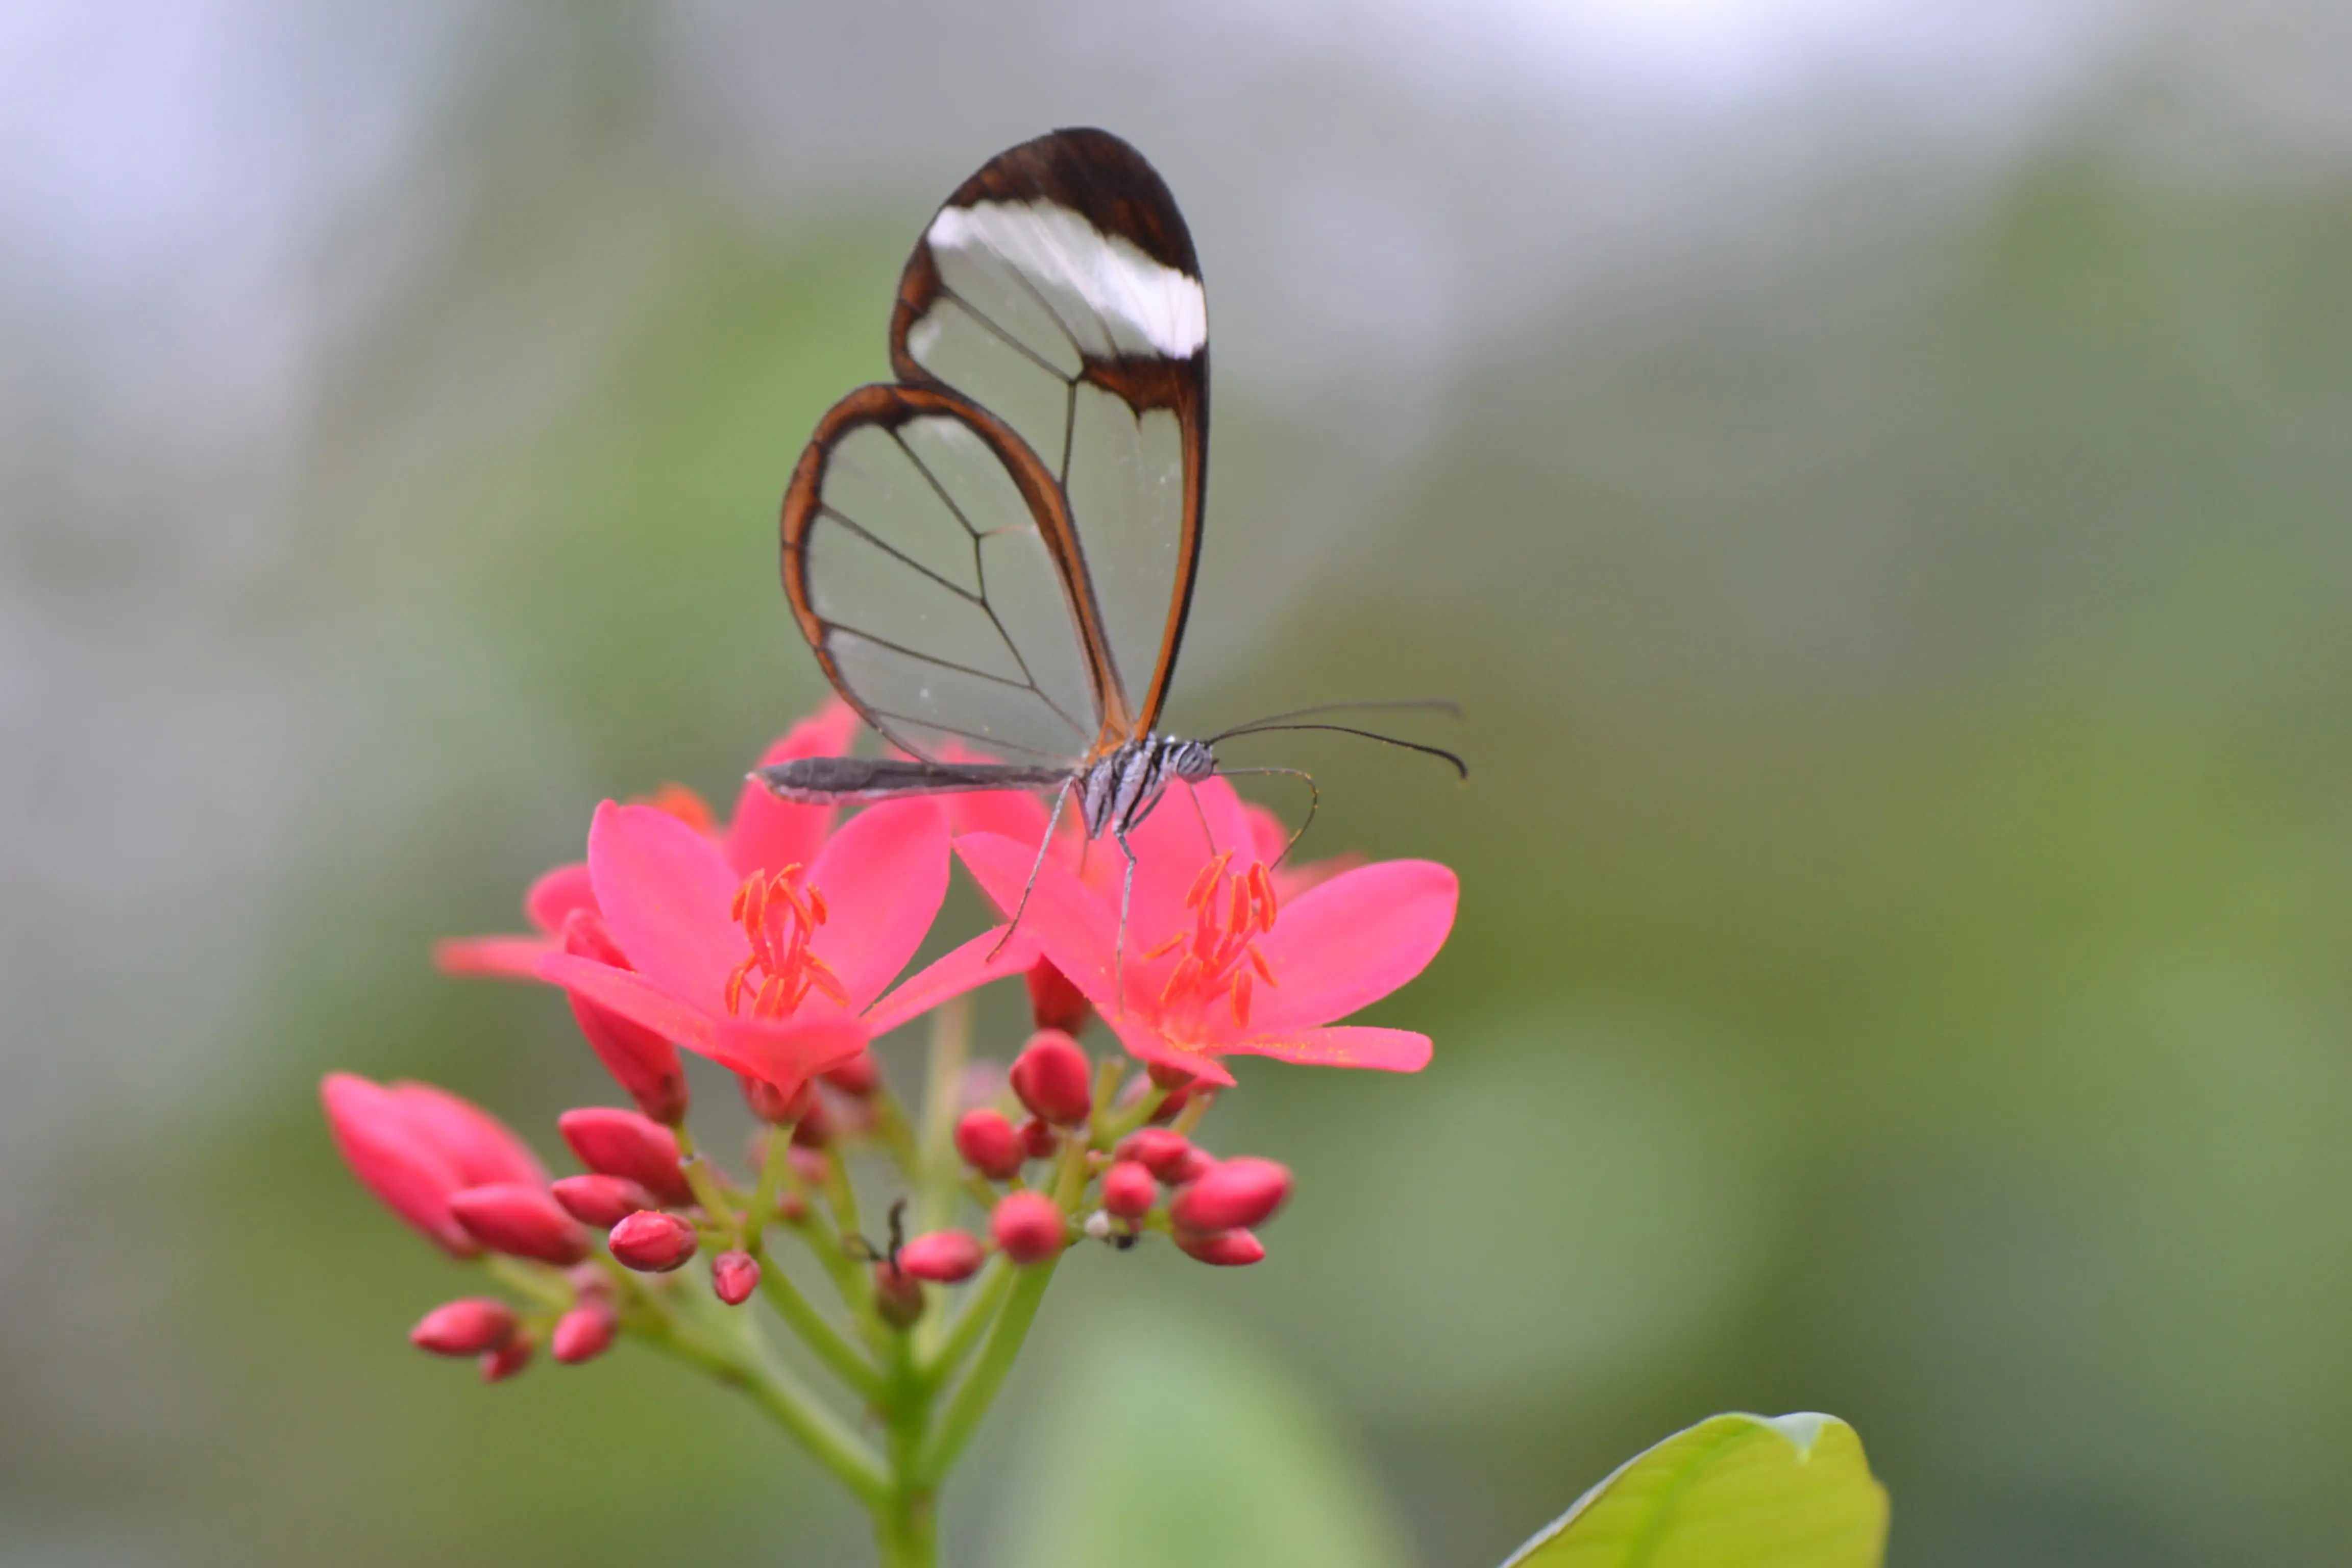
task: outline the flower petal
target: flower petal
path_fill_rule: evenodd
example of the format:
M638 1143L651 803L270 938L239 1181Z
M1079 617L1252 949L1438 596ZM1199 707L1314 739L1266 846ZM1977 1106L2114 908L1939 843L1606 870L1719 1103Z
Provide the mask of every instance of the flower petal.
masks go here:
M740 879L754 870L776 871L790 864L809 865L822 849L835 816L834 807L796 805L780 799L754 778L747 778L739 794L734 813L723 839L724 855ZM764 766L802 758L847 755L857 721L854 710L834 698L769 748L757 765Z
M541 875L529 889L524 899L524 910L535 928L551 934L560 931L571 912L576 908L597 908L588 867L584 861L561 865Z
M840 978L853 1010L865 1009L905 966L921 944L945 897L949 878L949 836L945 816L935 801L908 799L876 805L858 814L831 838L810 869L807 881L820 890L829 907L829 921L812 936L810 947Z
M871 1033L861 1020L829 1006L820 1009L805 1005L793 1016L778 1021L721 1019L705 1054L734 1070L766 1081L788 1096L795 1092L809 1079L857 1055L867 1044Z
M1426 1066L1433 1050L1429 1037L1408 1031L1370 1026L1339 1026L1307 1030L1282 1038L1257 1038L1222 1048L1233 1054L1256 1055L1300 1065L1347 1067L1404 1072L1417 1072Z
M1242 809L1248 826L1253 851L1258 859L1271 865L1280 858L1289 840L1291 831L1271 810L1253 803L1244 803Z
M1359 868L1312 889L1281 910L1274 926L1257 943L1278 984L1258 989L1248 1037L1282 1037L1342 1018L1393 991L1419 973L1442 947L1452 927L1458 898L1458 880L1452 870L1434 862L1400 859Z
M522 979L536 979L539 963L547 955L561 950L558 943L537 936L504 935L445 940L434 945L434 963L442 972L455 975L487 975Z
M955 834L989 833L1029 844L1033 848L1045 834L1051 810L1036 795L1024 791L992 791L947 796L944 803Z
M539 976L689 1049L710 1055L717 1021L711 1013L671 994L640 973L573 954L554 952L541 962Z
M1001 925L971 939L908 978L867 1010L864 1016L869 1029L876 1035L885 1034L947 1000L1000 978L1024 973L1036 959L1035 939L1018 931L1007 942Z
M728 911L740 880L710 840L667 812L646 805L618 805L609 801L599 806L589 836L589 859L597 901L613 936L633 966L658 987L713 1014L722 1011L726 978L750 952L747 940Z
M1236 1082L1231 1073L1211 1056L1179 1046L1159 1028L1151 1017L1139 1009L1124 1013L1098 1012L1129 1054L1146 1064L1171 1068L1215 1086L1229 1087Z
M1115 1002L1113 968L1117 933L1117 907L1105 908L1067 869L1050 858L1038 867L1034 844L1024 845L995 835L973 834L955 840L956 853L1002 912L1021 909L1020 935L1029 937L1099 1010L1108 1011ZM1034 866L1037 879L1024 908L1021 902Z

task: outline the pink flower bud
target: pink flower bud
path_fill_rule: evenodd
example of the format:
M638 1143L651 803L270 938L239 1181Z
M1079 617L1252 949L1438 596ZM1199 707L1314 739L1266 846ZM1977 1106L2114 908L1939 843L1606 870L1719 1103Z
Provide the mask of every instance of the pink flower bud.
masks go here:
M1074 1037L1080 1033L1093 1010L1089 999L1050 962L1040 959L1024 973L1035 1026L1042 1030L1055 1030Z
M597 1229L608 1229L630 1213L660 1206L656 1199L641 1184L624 1177L594 1173L560 1178L552 1184L552 1195L573 1218Z
M1112 1163L1102 1180L1102 1205L1111 1214L1129 1220L1139 1219L1150 1212L1158 1198L1158 1184L1149 1169L1137 1161L1122 1159Z
M856 1099L863 1099L875 1093L881 1084L880 1068L867 1049L824 1071L820 1075L826 1084L844 1094Z
M1065 1217L1051 1199L1036 1192L1017 1192L1006 1196L996 1205L992 1216L992 1233L1000 1248L1017 1265L1034 1264L1056 1255L1066 1243Z
M1275 1162L1252 1156L1220 1162L1184 1188L1171 1205L1171 1217L1178 1229L1204 1235L1244 1228L1263 1223L1279 1208L1289 1194L1291 1177L1287 1168Z
M588 1256L588 1236L583 1227L542 1188L510 1183L468 1188L451 1196L452 1215L478 1244L494 1251L566 1268Z
M1019 1136L1005 1116L996 1110L984 1109L969 1111L956 1123L955 1144L963 1160L981 1174L992 1180L1002 1181L1017 1174L1026 1154Z
M614 1342L619 1322L614 1307L602 1300L588 1300L574 1306L557 1320L551 1335L550 1349L553 1359L563 1364L578 1364L591 1360L605 1352Z
M1092 1109L1092 1065L1084 1051L1068 1035L1051 1029L1038 1031L1014 1061L1010 1071L1010 1084L1024 1105L1046 1122L1073 1127L1086 1121Z
M1196 1181L1216 1166L1216 1162L1205 1152L1195 1146L1184 1152L1181 1156L1171 1163L1164 1179L1171 1185L1181 1186Z
M746 1251L731 1250L719 1255L712 1260L711 1271L714 1292L721 1301L730 1306L740 1305L750 1298L758 1288L761 1272L760 1263Z
M813 1096L793 1128L792 1138L794 1146L808 1149L822 1149L833 1142L837 1135L836 1122L831 1109L822 1096Z
M1147 1064L1147 1074L1152 1085L1172 1093L1185 1089L1196 1080L1196 1075L1185 1068L1160 1061Z
M965 1110L998 1104L1009 1091L1009 1074L1003 1064L992 1058L980 1058L971 1061L958 1079L955 1103Z
M387 1089L414 1130L447 1154L465 1187L513 1182L544 1187L548 1173L530 1148L510 1129L482 1108L435 1086L415 1081L394 1081Z
M648 1118L674 1126L683 1121L688 1105L688 1088L675 1047L667 1038L572 991L568 995L578 1026L601 1062ZM596 910L574 907L564 918L562 940L565 952L624 970L632 968Z
M1213 1092L1184 1070L1163 1063L1152 1063L1148 1069L1150 1081L1167 1093L1149 1120L1155 1124L1166 1123L1175 1119L1186 1107L1195 1094Z
M411 1343L433 1353L449 1356L468 1356L500 1348L513 1334L518 1323L517 1313L506 1303L494 1298L478 1297L449 1301L429 1312L410 1331Z
M480 1248L449 1212L449 1196L466 1185L449 1154L418 1131L393 1091L355 1075L332 1072L321 1081L321 1098L334 1141L348 1165L363 1184L399 1217L448 1252L462 1258L476 1256Z
M1152 1125L1163 1125L1172 1121L1184 1110L1193 1095L1202 1092L1198 1088L1189 1086L1169 1093L1152 1112L1149 1120Z
M747 1104L757 1118L772 1125L782 1125L796 1121L814 1101L815 1090L814 1083L804 1082L790 1092L776 1085L748 1074L739 1074L739 1080Z
M592 1171L637 1181L666 1206L688 1206L696 1201L679 1166L679 1153L675 1136L667 1127L636 1112L608 1107L589 1107L565 1111L557 1121L562 1136L583 1163Z
M1189 1177L1179 1177L1196 1152L1185 1136L1165 1129L1146 1127L1120 1141L1117 1150L1118 1157L1140 1163L1157 1178L1173 1183Z
M830 1164L826 1157L818 1152L795 1145L788 1152L788 1159L792 1168L803 1184L811 1186L822 1186L830 1175Z
M877 1313L891 1327L901 1330L910 1328L921 1316L925 1305L921 1284L902 1270L892 1267L886 1261L874 1265L875 1303Z
M945 1230L921 1235L906 1243L898 1253L899 1269L912 1278L951 1285L968 1279L979 1269L985 1257L979 1239L961 1230Z
M534 1341L527 1334L518 1332L499 1348L483 1352L478 1362L482 1382L488 1384L502 1382L517 1374L530 1363L534 1348Z
M1204 1237L1179 1233L1176 1237L1178 1247L1189 1256L1206 1264L1222 1267L1244 1267L1261 1261L1265 1255L1265 1247L1248 1230L1232 1230Z
M699 1242L694 1225L677 1216L654 1209L627 1215L613 1227L607 1242L613 1257L626 1268L642 1272L667 1272L677 1268L694 1256Z
M1017 1132L1026 1158L1042 1159L1050 1158L1058 1151L1060 1140L1054 1130L1044 1119L1033 1117L1023 1123Z

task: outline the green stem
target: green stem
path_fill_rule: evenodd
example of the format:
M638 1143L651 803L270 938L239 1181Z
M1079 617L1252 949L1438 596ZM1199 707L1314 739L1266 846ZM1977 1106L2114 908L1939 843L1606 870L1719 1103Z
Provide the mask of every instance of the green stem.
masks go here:
M909 1337L900 1332L893 1342L886 1394L887 1460L892 1485L886 1505L875 1510L877 1548L885 1568L934 1568L938 1555L936 1533L936 1484L920 1472L919 1458L929 1434L932 1409L931 1392L919 1376Z
M972 1436L1020 1352L1059 1260L1059 1254L1038 1264L1006 1270L1013 1281L986 1342L968 1376L952 1394L929 1446L919 1461L917 1475L926 1485L935 1485L953 1465Z
M627 1326L656 1346L745 1392L770 1418L798 1441L871 1509L882 1510L894 1490L880 1457L782 1367L772 1362L749 1319L737 1318L740 1352L731 1354L667 1310L658 1308L646 1314L632 1314Z
M761 1264L760 1289L769 1303L826 1367L867 1402L876 1398L881 1391L880 1380L871 1364L813 1305L769 1256L763 1240L751 1249Z
M919 1146L920 1170L908 1173L919 1183L917 1215L919 1233L940 1229L953 1218L961 1164L954 1145L962 1079L969 1058L971 1027L971 997L967 994L943 1004L933 1015L930 1048L925 1084Z
M740 1242L761 1264L760 1289L772 1306L827 1367L869 1404L880 1394L881 1385L875 1369L790 1280L770 1253L766 1242L766 1227L778 1190L792 1179L790 1128L778 1128L770 1136L753 1196L743 1218Z
M877 1552L881 1568L936 1568L938 1554L936 1492L929 1489L900 1492L889 1507L877 1510L875 1516Z
M877 1091L872 1102L875 1135L909 1181L915 1180L921 1166L915 1132L903 1107L887 1087L884 1086Z
M1013 1266L1001 1258L993 1261L940 1340L919 1361L919 1375L935 1391L950 1379L1001 1307L1018 1272Z

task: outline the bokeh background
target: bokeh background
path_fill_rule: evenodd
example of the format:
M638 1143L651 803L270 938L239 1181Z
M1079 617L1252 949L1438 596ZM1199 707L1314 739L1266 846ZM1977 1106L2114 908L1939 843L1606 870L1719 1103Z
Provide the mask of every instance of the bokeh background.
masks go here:
M434 1078L495 1105L552 1154L555 1110L611 1098L552 994L436 977L435 935L512 928L527 879L577 851L593 803L679 780L724 799L753 752L820 694L773 584L773 505L810 425L839 392L877 376L897 267L934 203L991 153L1057 123L1106 123L1146 149L1186 205L1213 289L1218 416L1206 571L1173 721L1196 731L1324 698L1451 694L1471 784L1406 754L1304 736L1258 744L1323 782L1313 849L1444 858L1466 887L1453 946L1379 1016L1439 1040L1417 1079L1247 1067L1211 1142L1290 1161L1302 1184L1261 1268L1213 1274L1160 1251L1077 1257L949 1506L964 1563L1488 1565L1625 1454L1714 1409L1823 1408L1855 1421L1895 1496L1895 1564L2340 1563L2352 1521L2352 17L2329 0L1759 0L628 6L35 1L0 14L0 1563L858 1563L860 1521L744 1409L634 1352L486 1392L402 1334L470 1278L383 1217L333 1161L313 1093L325 1068Z

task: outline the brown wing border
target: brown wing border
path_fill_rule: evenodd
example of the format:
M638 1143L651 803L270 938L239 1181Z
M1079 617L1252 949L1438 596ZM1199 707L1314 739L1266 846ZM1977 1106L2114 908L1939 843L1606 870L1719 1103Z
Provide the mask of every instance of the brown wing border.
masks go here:
M1092 616L1078 617L1090 668L1105 673L1103 723L1092 755L1099 756L1154 729L1166 700L1192 607L1204 522L1209 404L1208 353L1206 343L1192 356L1180 360L1160 355L1081 356L1080 379L1120 397L1136 414L1168 409L1178 418L1186 468L1175 579L1154 670L1139 701L1130 700L1106 637L1093 582L1061 482L1047 473L1071 540L1066 584L1074 608L1083 602ZM1100 233L1126 238L1155 260L1200 281L1197 254L1181 211L1163 179L1138 149L1108 132L1066 127L999 153L955 190L939 210L991 202L1049 201L1079 214ZM909 387L947 388L911 354L907 337L944 292L926 225L901 277L889 328L892 371Z
M828 620L815 609L810 595L804 542L822 505L823 482L835 447L852 431L871 426L893 431L916 418L940 416L957 419L979 437L1003 464L1035 521L1063 587L1065 601L1084 652L1100 734L1134 731L1134 721L1110 658L1109 644L1061 486L1035 453L1006 423L969 399L939 386L872 384L850 393L824 416L797 464L784 496L780 521L782 582L795 621L834 689L879 733L917 756L924 754L900 733L894 720L873 710L843 676L828 641L831 630L856 631Z

